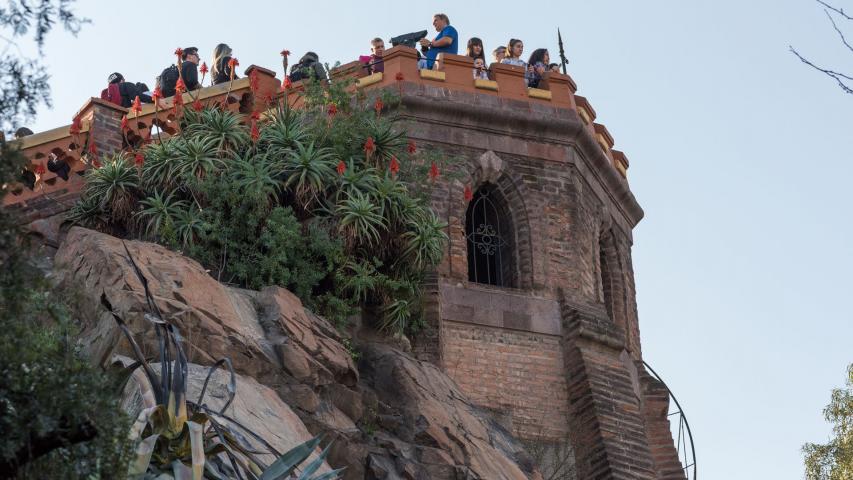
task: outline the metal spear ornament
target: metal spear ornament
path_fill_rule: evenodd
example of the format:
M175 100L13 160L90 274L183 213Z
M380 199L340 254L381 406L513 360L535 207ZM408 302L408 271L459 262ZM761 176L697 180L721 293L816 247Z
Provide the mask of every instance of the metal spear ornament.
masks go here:
M560 31L558 27L558 38L559 52L562 65L563 74L567 74L567 70L566 65L569 63L565 55L563 43Z

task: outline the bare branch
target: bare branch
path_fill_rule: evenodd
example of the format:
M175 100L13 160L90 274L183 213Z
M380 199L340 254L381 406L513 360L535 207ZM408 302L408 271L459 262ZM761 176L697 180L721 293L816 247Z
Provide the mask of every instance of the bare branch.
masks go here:
M848 15L844 12L843 8L838 8L828 4L821 0L816 0L817 2L818 3L831 10L832 10L842 16L846 19L849 20L853 20L853 17L852 17Z
M825 12L833 27L838 34L845 46L853 53L853 48L847 41L843 33L837 26L834 20L830 14L826 9Z
M845 83L845 80L853 82L853 77L817 66L810 61L803 57L791 46L789 46L790 51L799 58L802 62L815 69L836 80L839 86L848 94L853 94L853 87Z

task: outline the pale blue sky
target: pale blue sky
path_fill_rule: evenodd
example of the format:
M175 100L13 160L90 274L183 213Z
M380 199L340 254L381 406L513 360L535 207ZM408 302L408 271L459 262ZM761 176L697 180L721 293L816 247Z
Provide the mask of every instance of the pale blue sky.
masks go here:
M98 95L111 71L121 71L128 80L149 82L172 61L175 47L197 46L208 63L215 43L228 42L244 67L254 63L281 71L279 51L287 47L297 58L308 49L317 51L323 61L349 61L367 52L369 39L430 28L432 13L445 11L463 40L480 35L489 51L512 36L523 39L528 53L541 45L556 55L556 27L562 28L572 76L630 161L629 183L647 215L635 231L634 260L644 356L673 389L688 413L697 443L701 479L802 479L801 445L807 441L825 441L830 430L820 414L833 387L842 385L846 365L853 361L853 320L849 304L853 249L848 183L853 170L853 96L843 94L830 80L802 65L787 49L790 43L820 62L853 72L853 56L841 48L819 5L810 0L756 1L624 1L588 2L286 2L126 2L80 1L76 10L94 21L75 39L60 33L49 36L45 59L52 75L54 110L42 109L32 129L38 131L66 124L88 96ZM853 11L851 0L839 0L839 5Z

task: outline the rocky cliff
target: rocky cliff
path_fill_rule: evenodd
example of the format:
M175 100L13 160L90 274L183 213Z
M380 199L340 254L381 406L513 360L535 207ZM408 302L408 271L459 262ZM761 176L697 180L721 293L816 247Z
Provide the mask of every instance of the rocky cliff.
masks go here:
M230 357L239 376L237 396L229 411L235 419L251 426L265 440L283 450L322 432L333 444L327 461L332 468L346 466L345 479L531 479L542 478L519 443L492 419L466 399L455 383L435 366L417 360L381 341L365 341L351 346L332 324L304 309L299 299L285 289L270 287L258 292L232 288L216 282L198 263L159 245L135 241L125 241L97 232L75 227L65 236L54 259L57 285L70 293L82 325L82 345L94 360L103 363L129 351L111 315L100 304L102 294L126 321L147 353L156 351L156 340L145 316L145 298L142 285L133 271L124 246L147 278L152 295L167 321L172 322L184 336L190 362L199 366L211 365L222 357ZM223 396L225 377L216 375L211 389L212 403ZM189 391L191 397L207 369L192 366Z

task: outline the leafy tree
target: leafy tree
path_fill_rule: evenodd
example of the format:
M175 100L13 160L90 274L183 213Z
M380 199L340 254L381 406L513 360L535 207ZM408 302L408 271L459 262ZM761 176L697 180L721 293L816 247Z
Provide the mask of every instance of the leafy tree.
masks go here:
M824 418L833 425L833 435L827 444L819 444L807 443L803 448L805 459L806 479L811 480L845 480L853 478L853 363L847 368L846 388L839 388L832 391L830 404L824 409Z
M804 63L810 67L820 72L833 79L844 92L848 94L853 94L853 76L817 65L809 59L803 56L793 47L789 46L790 51ZM853 46L847 39L842 29L838 26L837 19L853 23L853 17L846 13L843 8L836 7L821 0L816 0L818 4L823 5L825 13L834 30L838 35L840 40L846 49L853 53Z
M40 59L25 58L17 41L30 36L37 46L40 57L48 34L58 22L67 31L76 35L80 29L88 20L75 15L72 9L73 0L37 0L7 0L4 8L0 6L0 29L3 33L0 41L5 41L0 58L0 129L10 131L23 122L33 118L39 104L51 106L49 77Z

